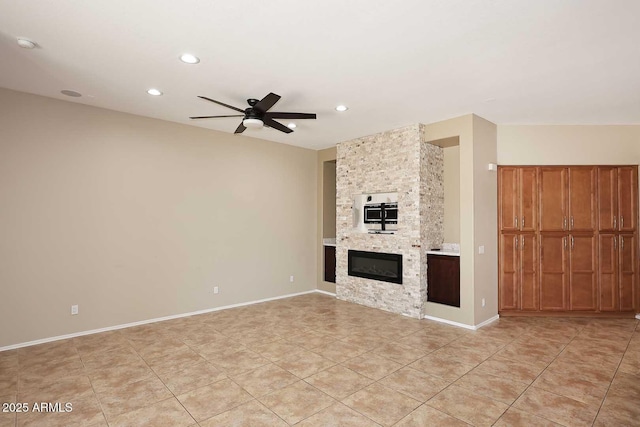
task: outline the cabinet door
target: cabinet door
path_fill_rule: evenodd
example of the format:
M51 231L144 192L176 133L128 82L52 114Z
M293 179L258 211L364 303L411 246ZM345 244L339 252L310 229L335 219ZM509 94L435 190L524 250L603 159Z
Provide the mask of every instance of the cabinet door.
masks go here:
M559 234L540 234L541 261L540 268L540 310L567 310L567 276L566 272L567 264L566 255L568 250L567 246L568 236Z
M520 257L520 274L519 278L520 284L520 306L522 310L539 310L538 268L538 249L537 240L535 234L521 234L520 239L519 251Z
M539 176L540 184L540 204L539 208L540 216L540 227L541 231L561 231L565 230L567 226L566 209L566 194L567 190L566 179L567 172L566 168L559 168L540 168Z
M632 231L636 229L637 213L637 206L636 195L638 191L637 182L637 169L634 167L620 167L618 170L618 206L619 220L618 229L621 231Z
M499 254L500 258L499 285L499 310L515 310L519 308L518 303L518 266L519 262L518 257L518 235L510 233L505 233L500 235L500 243Z
M570 305L569 309L573 311L595 311L597 306L597 292L595 258L595 237L592 235L572 235L569 236L570 256L570 276L569 280L570 286Z
M336 281L336 246L324 246L324 255L325 259L324 268L324 281L335 283Z
M569 167L568 228L573 231L593 231L596 227L596 171L594 167Z
M514 231L518 229L518 168L514 167L499 167L499 226L502 231Z
M635 273L636 241L634 235L624 235L619 235L620 259L620 271L619 275L620 289L620 311L634 311L635 283Z
M521 231L535 231L537 228L537 215L538 193L538 183L537 168L529 167L527 168L521 168L519 175L519 193L520 219L519 226Z
M618 205L618 201L617 197L618 191L618 171L616 167L598 167L597 176L597 190L598 204L597 208L598 216L598 226L600 231L613 231L617 229Z
M598 244L598 262L599 290L600 298L599 307L600 311L617 311L619 307L618 265L618 237L613 234L600 234Z

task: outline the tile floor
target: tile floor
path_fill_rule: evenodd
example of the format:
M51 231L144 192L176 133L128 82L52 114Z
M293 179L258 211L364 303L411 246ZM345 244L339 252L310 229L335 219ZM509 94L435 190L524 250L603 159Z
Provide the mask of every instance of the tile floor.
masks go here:
M504 318L475 332L424 320L420 321L344 302L319 294L303 296L19 349L0 353L0 403L28 403L30 413L0 413L0 426L203 426L405 426L555 426L627 426L640 425L640 327L636 319ZM36 402L72 403L72 412L32 412Z

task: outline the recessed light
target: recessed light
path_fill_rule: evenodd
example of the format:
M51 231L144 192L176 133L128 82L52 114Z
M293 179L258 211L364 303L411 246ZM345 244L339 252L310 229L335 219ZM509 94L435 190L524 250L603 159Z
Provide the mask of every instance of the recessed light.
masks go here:
M37 46L35 42L29 40L24 38L18 38L17 40L17 44L21 47L27 49L33 49Z
M348 109L349 108L344 105L339 105L335 107L335 110L341 112L347 111Z
M64 95L72 97L81 97L82 95L78 92L71 90L63 90L60 92Z
M291 129L294 129L298 126L294 123L290 123L286 126Z
M196 64L200 62L200 59L194 55L186 53L180 56L180 60L186 63L191 64Z
M149 95L156 96L160 96L164 93L159 90L154 88L150 88L152 89L147 90L147 92Z

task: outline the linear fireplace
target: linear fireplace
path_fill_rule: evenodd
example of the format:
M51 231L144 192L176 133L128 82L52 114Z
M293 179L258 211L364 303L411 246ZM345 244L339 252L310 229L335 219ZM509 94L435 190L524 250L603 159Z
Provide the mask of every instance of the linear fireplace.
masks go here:
M393 283L402 284L402 254L394 254L362 251L352 250L348 250L348 275Z

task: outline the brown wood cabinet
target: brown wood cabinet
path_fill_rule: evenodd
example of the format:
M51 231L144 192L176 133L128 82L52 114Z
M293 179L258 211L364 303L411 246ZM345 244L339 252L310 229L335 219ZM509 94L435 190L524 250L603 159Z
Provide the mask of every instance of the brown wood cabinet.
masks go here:
M500 279L501 284L499 296L499 310L539 310L538 271L538 248L536 235L531 233L522 234L504 233L500 237L500 258L500 262L503 267L500 271Z
M506 231L535 231L537 228L537 197L538 191L537 168L533 167L506 167L499 170L500 178L499 197L502 202L499 207L499 229Z
M638 166L500 166L498 175L499 225L499 312L578 312L585 313L638 311L640 302L637 273ZM522 218L531 218L530 223Z
M324 246L324 281L329 282L336 283L336 246Z

